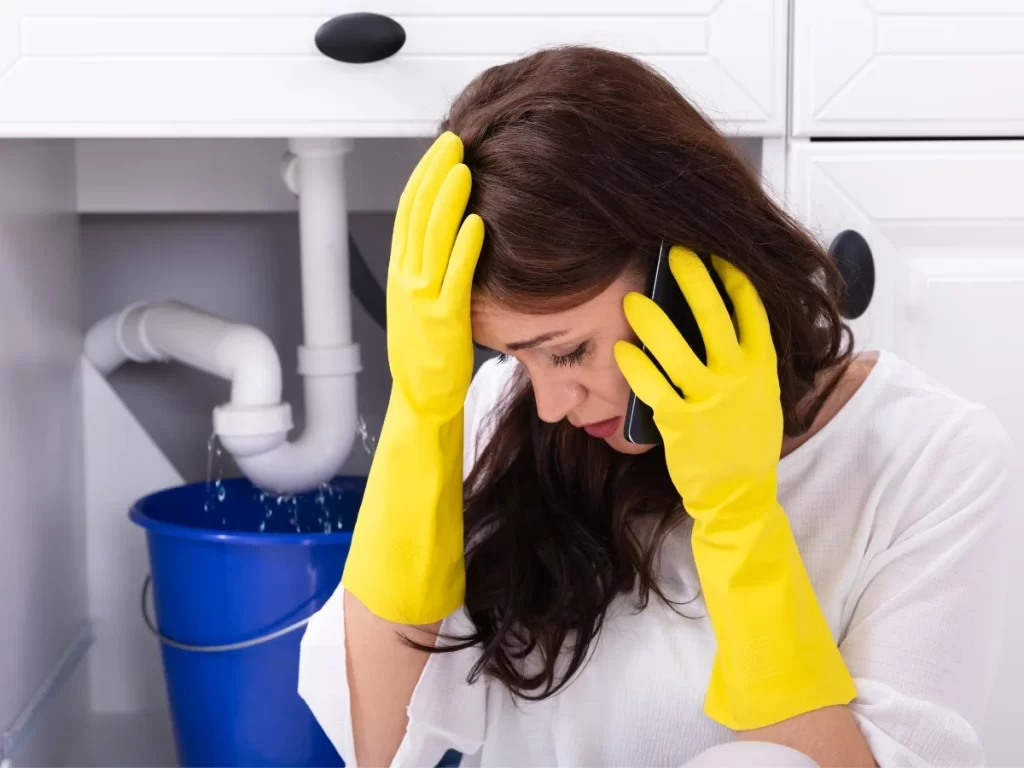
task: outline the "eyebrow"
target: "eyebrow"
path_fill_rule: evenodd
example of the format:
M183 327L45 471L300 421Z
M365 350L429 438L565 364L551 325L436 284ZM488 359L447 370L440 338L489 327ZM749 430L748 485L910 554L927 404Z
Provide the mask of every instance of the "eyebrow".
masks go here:
M532 348L567 334L568 330L561 330L543 334L524 341L512 342L505 345L508 350L517 351L525 349Z

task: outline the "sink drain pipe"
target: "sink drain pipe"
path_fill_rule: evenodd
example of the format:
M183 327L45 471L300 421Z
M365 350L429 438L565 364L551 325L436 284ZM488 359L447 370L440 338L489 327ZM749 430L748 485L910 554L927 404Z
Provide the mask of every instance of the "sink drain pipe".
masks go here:
M343 157L351 150L351 140L331 138L290 139L283 169L284 180L299 198L302 303L304 340L298 351L299 371L304 383L305 428L293 441L287 438L293 427L290 404L281 401L281 368L274 345L261 330L233 322L176 301L133 305L96 323L86 334L85 355L106 375L127 361L146 362L173 360L231 381L231 399L213 410L214 431L245 475L257 486L278 493L299 493L325 483L339 471L354 445L358 418L356 377L361 368L358 345L352 342L349 243Z

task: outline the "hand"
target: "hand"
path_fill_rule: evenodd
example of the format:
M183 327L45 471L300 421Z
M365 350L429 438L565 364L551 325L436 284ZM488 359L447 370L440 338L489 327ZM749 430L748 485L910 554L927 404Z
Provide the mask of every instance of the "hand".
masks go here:
M464 163L462 141L450 132L439 137L417 166L402 195L396 217L387 286L388 354L394 383L380 438L369 474L343 576L344 587L378 617L397 624L424 625L443 619L463 603L465 589L462 468L463 448L462 412L473 369L470 306L472 279L485 234L482 220L473 214L462 220L470 195L471 175Z
M639 398L651 406L664 442L668 471L694 523L691 543L717 646L704 708L709 717L737 731L765 727L817 709L849 703L857 692L818 604L786 516L777 499L777 469L784 430L775 354L766 312L751 282L737 269L718 257L711 259L735 308L735 326L702 262L690 250L672 248L669 266L696 318L707 350L707 365L702 364L670 321L652 301L633 293L623 300L630 325L684 395L680 396L641 350L625 341L614 349L619 368Z
M485 225L475 213L462 220L470 196L471 174L462 162L463 148L461 140L449 131L440 136L417 165L401 197L394 227L387 286L388 354L395 389L416 415L440 422L453 421L461 412L472 375L474 359L470 321L470 299L473 275L483 242Z
M715 255L711 262L721 278L735 309L736 327L703 262L692 252L676 246L670 251L669 266L697 320L707 351L707 366L702 363L665 314L651 299L634 292L624 298L624 311L632 329L660 363L672 381L684 394L680 396L642 351L628 342L617 342L614 352L618 365L634 392L653 409L655 422L663 438L669 472L690 516L703 520L713 513L740 512L775 502L775 475L784 433L775 350L765 309L753 285L737 268Z

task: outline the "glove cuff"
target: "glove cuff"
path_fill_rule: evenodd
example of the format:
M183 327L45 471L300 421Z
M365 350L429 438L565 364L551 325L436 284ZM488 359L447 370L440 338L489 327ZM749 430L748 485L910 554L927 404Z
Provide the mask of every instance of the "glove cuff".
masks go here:
M343 585L376 615L394 623L420 625L440 621L464 602L465 584L463 526L462 469L463 424L461 411L457 419L440 424L418 418L393 397L370 471L342 581Z
M694 555L718 647L705 705L707 716L735 730L748 730L769 725L821 707L849 703L856 695L855 686L816 598L783 508L777 502L741 515L695 522L692 541Z

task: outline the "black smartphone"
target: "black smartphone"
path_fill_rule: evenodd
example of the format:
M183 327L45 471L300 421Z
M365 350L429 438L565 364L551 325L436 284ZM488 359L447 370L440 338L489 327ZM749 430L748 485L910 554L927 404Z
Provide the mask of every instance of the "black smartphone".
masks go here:
M696 320L683 294L670 270L668 257L671 246L663 242L660 247L658 257L647 284L646 293L665 313L679 331L692 350L704 364L707 360L706 349ZM624 427L624 436L629 442L637 444L657 445L663 442L654 420L652 409L631 392L628 401ZM713 267L709 255L697 254L708 270L731 316L733 307L721 279ZM640 347L647 355L664 376L665 371L644 344Z

